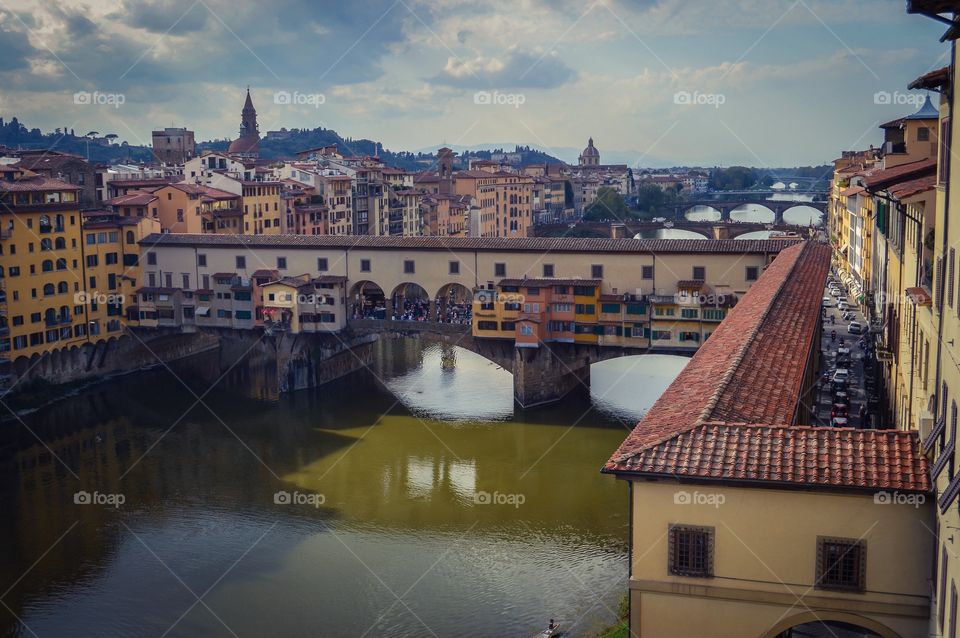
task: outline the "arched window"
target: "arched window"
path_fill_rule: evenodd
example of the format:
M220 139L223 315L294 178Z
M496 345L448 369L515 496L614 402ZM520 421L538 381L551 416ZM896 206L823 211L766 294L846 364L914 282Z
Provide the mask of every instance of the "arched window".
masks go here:
M66 270L67 268L67 260L64 258L58 258L56 261L56 270L60 271L61 270Z
M135 235L133 231L132 230L128 230L126 234L126 242L130 244L136 243L135 242Z
M42 239L40 243L40 247L41 251L48 251L52 250L53 245L51 240L47 238L48 239Z
M70 317L70 311L69 307L64 305L60 307L59 312L60 319L65 321L69 321Z
M57 290L59 294L65 294L69 292L69 286L66 281L62 281L58 283Z
M51 231L51 226L50 217L44 214L40 216L39 221L40 233L47 233Z
M55 230L58 232L62 232L64 229L64 217L61 213L56 216L56 223Z
M49 272L53 271L54 267L53 261L48 259L42 262L42 272Z
M55 249L59 250L62 249L66 249L66 242L65 238L61 237L56 237L54 245L55 245Z
M49 283L44 285L43 290L43 294L46 296L51 296L55 294L55 287L53 283Z

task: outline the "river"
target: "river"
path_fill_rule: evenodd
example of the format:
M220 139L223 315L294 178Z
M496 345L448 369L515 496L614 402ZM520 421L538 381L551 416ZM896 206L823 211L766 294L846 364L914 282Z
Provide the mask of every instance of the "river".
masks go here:
M574 636L586 636L612 621L627 581L627 486L598 472L602 464L687 361L680 357L628 357L593 366L590 387L551 407L524 411L514 408L510 373L466 350L406 339L381 342L373 368L316 390L295 393L273 403L249 400L228 387L210 387L182 371L157 370L106 382L5 425L0 449L2 522L0 526L0 616L5 635L68 636L528 636L554 617Z

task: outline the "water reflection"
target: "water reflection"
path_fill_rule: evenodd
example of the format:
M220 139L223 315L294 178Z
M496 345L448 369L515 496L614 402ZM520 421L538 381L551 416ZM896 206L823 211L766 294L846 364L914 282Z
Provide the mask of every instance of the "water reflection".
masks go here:
M594 405L602 411L626 422L635 422L644 415L649 408L679 374L689 361L687 357L668 355L641 355L615 359L593 365L590 372L591 398Z
M787 224L802 226L819 225L823 223L824 214L820 211L810 206L799 206L786 210L783 215L784 221Z
M688 210L685 214L685 218L690 221L702 221L713 222L720 221L722 216L720 211L710 206L702 205L697 205Z
M734 239L747 240L756 240L769 239L774 231L762 230L764 231L755 231L744 233L738 236Z
M654 230L645 230L635 235L633 239L708 239L708 237L700 233L688 230L671 228L663 228Z
M732 210L730 214L731 220L737 222L770 223L774 223L775 219L774 211L765 206L757 204L744 204Z
M666 359L625 359L596 366L590 379L597 410L583 391L547 409L513 411L509 374L463 350L405 340L380 342L374 370L272 403L249 400L226 388L213 388L201 405L165 370L112 381L24 418L42 445L24 428L4 428L0 442L0 507L0 572L9 591L4 600L30 631L5 610L0 611L3 634L126 636L168 636L317 635L461 636L528 635L551 616L566 623L572 636L586 636L607 622L626 584L627 489L597 470L627 432L618 420L630 423L647 409L674 368ZM77 489L126 495L126 504L120 509L74 503ZM317 505L277 502L278 494L324 497ZM488 504L477 495L523 496L523 504ZM183 379L200 395L210 384L183 372ZM187 587L200 594L211 588L200 606ZM601 592L602 605L584 591Z

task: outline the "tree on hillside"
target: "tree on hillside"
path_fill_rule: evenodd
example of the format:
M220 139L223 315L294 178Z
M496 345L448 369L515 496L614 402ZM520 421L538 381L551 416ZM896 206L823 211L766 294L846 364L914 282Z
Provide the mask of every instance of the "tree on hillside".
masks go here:
M749 167L739 166L733 166L726 169L717 168L711 171L709 184L712 189L717 190L743 190L751 188L757 181L757 175L755 171Z
M640 185L637 191L637 208L648 217L652 217L661 214L671 212L678 198L676 189L670 188L665 191L657 185L653 183L646 183Z

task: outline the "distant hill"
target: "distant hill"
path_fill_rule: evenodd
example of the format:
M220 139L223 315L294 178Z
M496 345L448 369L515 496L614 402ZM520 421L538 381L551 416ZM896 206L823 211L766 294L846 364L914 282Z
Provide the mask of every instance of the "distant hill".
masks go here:
M366 156L377 155L387 165L411 171L425 170L433 167L437 149L444 145L413 152L402 151L396 152L384 149L382 144L369 139L344 138L335 131L318 127L314 129L292 129L281 132L282 137L273 134L261 140L260 157L271 159L289 158L306 149L335 144L344 155ZM503 145L495 147L477 150L453 149L459 153L458 165L466 167L469 158L489 160L494 153L518 153L522 164L543 163L557 163L563 161L535 147L516 145ZM199 149L226 150L231 140L215 140L198 144Z
M112 143L116 136L106 139L111 134L92 131L79 131L79 135L72 129L56 129L50 133L43 133L37 128L29 129L15 117L7 121L0 117L0 145L16 148L55 150L87 157L91 162L101 163L131 161L136 162L152 160L152 151L148 146L129 145L125 142ZM85 138L90 132L95 134Z

